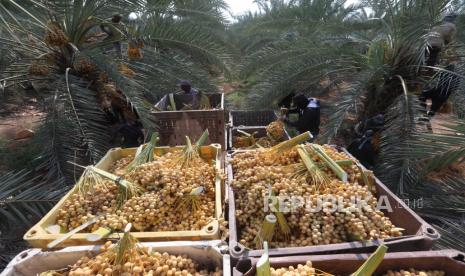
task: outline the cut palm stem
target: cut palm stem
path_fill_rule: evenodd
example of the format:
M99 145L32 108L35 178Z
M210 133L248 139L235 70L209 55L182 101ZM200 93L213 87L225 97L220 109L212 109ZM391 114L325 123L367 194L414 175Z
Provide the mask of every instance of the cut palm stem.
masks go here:
M242 130L238 129L236 131L247 137L253 136L253 134L251 134Z
M117 204L118 208L122 207L123 203L129 199L135 196L139 195L143 193L143 188L136 184L130 182L120 177L105 171L92 166L84 167L75 163L68 161L70 163L77 166L82 167L87 169L88 168L92 170L99 175L112 181L118 185Z
M134 159L128 166L126 170L127 172L131 172L132 171L137 167L143 164L150 162L152 162L154 158L153 152L159 139L158 134L157 132L156 132L152 134L150 141L146 144L141 146L142 150L136 155Z
M351 274L351 276L360 276L373 275L376 270L381 263L388 248L386 245L380 245L377 249L364 263L355 273Z
M236 147L242 147L250 149L255 148L257 143L255 136L258 132L256 131L251 134L242 130L238 129L236 131L241 134L243 135L239 137L235 137L235 141L236 139L238 146Z
M272 214L270 214L265 217L262 226L254 241L257 247L257 248L261 248L263 244L266 240L266 242L270 243L273 238L274 233L277 220L276 216Z
M135 184L115 175L94 167L94 170L101 175L115 182L118 186L117 204L118 208L122 207L122 206L127 200L133 198L131 197L137 196L143 193L143 188L136 184Z
M193 146L190 139L187 135L186 138L186 144L181 152L179 157L177 161L176 161L172 164L175 166L179 163L178 161L179 160L181 164L181 168L189 166L189 165L197 159L200 159L200 148L207 140L209 136L209 131L207 130L209 129L205 130L201 136Z
M196 146L199 147L201 146L204 145L207 140L209 136L209 132L208 129L206 129L198 140L197 139Z
M170 93L169 95L170 105L170 109L171 111L175 111L177 110L176 108L176 104L175 102L173 93Z
M284 236L284 240L289 240L290 236L290 228L288 225L283 213L278 211L274 213L277 219L280 231L283 235Z
M372 193L376 194L376 187L374 181L374 177L375 177L372 171L366 170L363 167L359 166L358 167L364 183Z
M336 160L338 161L334 161L340 166L350 166L354 164L355 163L351 160ZM319 164L319 168L322 169L328 168L328 167L327 163L322 163L324 164Z
M190 192L190 193L182 197L177 205L176 209L181 210L186 208L192 212L192 213L196 213L201 207L201 201L200 197L204 192L205 191L204 187L198 187L194 189Z
M104 187L105 183L103 178L100 174L96 173L92 166L87 166L89 167L82 167L85 168L85 169L82 175L79 179L74 187L75 190L79 195L84 196L88 193L92 193L94 192L94 188L98 186L100 187Z
M279 202L277 199L274 207L276 211L273 211L274 215L276 216L280 231L284 236L284 240L288 240L290 236L290 228L283 213L280 210ZM276 197L272 190L270 185L268 192L268 196L273 201ZM272 207L271 210L273 210Z
M257 276L271 276L271 267L269 259L269 257L268 242L264 241L266 242L263 243L264 253L259 259L256 266L257 268Z
M106 237L112 233L112 229L105 227L99 227L99 228L91 233L86 235L86 240L93 242L99 241L100 240Z
M140 254L146 254L145 251L140 248L138 242L136 238L130 234L130 230L132 226L132 223L127 224L122 237L112 249L116 255L115 257L114 264L123 266L126 262L130 261L130 258L136 256L136 252Z
M327 164L328 166L335 174L341 181L346 182L348 181L348 174L331 158L329 156L324 150L321 146L315 144L311 144L311 147L315 153L319 156L321 160Z
M303 143L313 138L312 134L310 132L306 132L304 133L299 135L289 140L283 142L277 145L276 145L269 149L269 152L273 153L277 153L288 150L299 144Z
M350 166L354 164L354 161L348 159L346 160L340 160L334 161L340 166Z
M315 185L316 189L318 190L322 187L326 186L330 181L330 179L326 173L321 170L320 169L317 164L313 161L306 149L304 145L300 145L297 149L299 155L301 159L307 170L306 177L307 175L310 179L313 185ZM297 173L301 172L301 170L298 170Z

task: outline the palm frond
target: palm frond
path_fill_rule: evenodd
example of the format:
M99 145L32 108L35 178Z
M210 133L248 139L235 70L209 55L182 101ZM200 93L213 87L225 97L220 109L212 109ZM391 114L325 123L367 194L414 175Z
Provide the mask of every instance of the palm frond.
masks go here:
M67 190L57 182L49 181L39 177L35 177L30 173L26 171L19 171L17 172L8 172L0 177L0 212L5 219L1 219L0 226L2 234L17 228L19 226L25 227L33 225L39 219L49 210Z
M416 161L421 169L419 168L420 177L425 175L431 172L445 168L457 162L463 161L465 157L465 150L463 146L465 143L465 121L457 119L453 120L451 117L451 121L442 127L441 131L446 134L420 133L416 133L412 134L409 141L409 148L406 148L403 156Z
M144 58L139 62L132 62L128 64L136 73L134 78L141 83L143 83L147 88L150 93L146 98L158 98L174 91L179 88L177 86L179 80L186 79L190 80L193 85L201 91L212 92L217 92L217 87L212 82L204 68L202 68L193 62L187 57L181 53L173 55L157 52L151 49L144 50Z
M318 137L318 141L324 143L333 143L335 138L339 135L341 131L344 127L344 123L351 118L358 118L360 112L362 111L360 107L363 100L363 96L366 92L365 87L364 77L368 77L361 74L356 77L358 78L348 82L340 81L338 85L337 79L332 82L337 84L333 91L337 91L335 94L330 96L331 104L327 104L326 108L322 108L322 113L327 119L322 127L321 133ZM333 100L333 98L337 98L337 100Z
M4 268L12 258L22 250L28 247L22 239L23 234L49 211L64 194L68 189L63 186L61 181L48 179L25 170L7 172L0 176L0 216L2 219L0 221L0 270Z
M441 235L441 239L437 243L435 246L436 249L450 249L452 248L457 250L464 251L465 249L465 233L464 229L465 223L463 217L462 219L450 220L448 219L432 225L437 229Z
M111 140L111 135L107 120L98 102L96 93L87 88L91 83L70 75L68 80L66 75L66 87L62 88L69 100L65 108L69 109L70 116L73 120L81 133L82 144L85 145L87 153L92 163L96 164L100 158L104 156L110 147L108 142Z
M66 114L65 108L63 103L59 103L56 99L50 99L46 117L44 121L37 131L37 133L31 142L41 147L40 153L36 156L32 160L35 171L41 174L47 179L52 181L57 179L62 181L63 185L72 185L82 171L66 162L72 161L84 164L91 163L87 155L86 157L86 151L82 146L81 135L73 122Z
M27 243L20 237L14 236L15 237L5 236L0 236L0 270L3 271L12 259L20 252L27 249L28 247Z
M326 55L321 55L309 53L304 57L295 59L291 58L286 61L280 62L276 64L271 68L258 75L260 82L252 88L253 92L248 95L250 104L255 107L271 106L275 100L284 97L294 90L301 91L309 91L308 95L313 95L318 94L318 91L312 91L312 87L316 86L323 79L328 76L352 72L356 67L352 60L341 57L332 59L328 59Z
M408 94L399 96L387 112L387 119L384 130L382 133L381 146L378 163L376 169L377 176L395 192L402 195L408 192L408 188L416 184L418 180L418 174L416 166L416 160L405 155L405 152L410 149L410 144L414 135L426 131L426 125L418 122L422 113L420 112L418 103L415 95Z
M148 22L142 33L145 41L152 41L160 48L172 49L172 51L180 51L191 57L194 61L206 64L215 65L225 73L229 73L229 69L227 63L229 56L225 50L226 48L221 41L212 36L210 32L206 32L201 28L192 25L192 22L168 22L153 18L148 18Z
M465 183L464 179L460 176L448 175L440 176L429 177L422 180L422 184L415 187L409 190L409 197L421 200L421 204L415 211L428 221L436 222L445 219L455 220L464 216L465 212L465 193L463 193L463 186Z

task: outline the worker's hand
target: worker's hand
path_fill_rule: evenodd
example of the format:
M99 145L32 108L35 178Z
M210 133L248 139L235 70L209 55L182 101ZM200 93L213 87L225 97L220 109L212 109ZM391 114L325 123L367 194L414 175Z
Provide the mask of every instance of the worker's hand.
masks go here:
M289 110L287 109L289 108L286 108L282 107L281 110L282 115L283 114L287 114Z

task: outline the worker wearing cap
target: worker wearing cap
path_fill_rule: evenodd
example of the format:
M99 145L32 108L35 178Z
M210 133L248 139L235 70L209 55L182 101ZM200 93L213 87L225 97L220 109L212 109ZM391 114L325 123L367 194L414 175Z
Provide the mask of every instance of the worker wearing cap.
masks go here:
M188 100L184 102L187 104L192 108L190 109L198 109L200 104L199 99L199 93L196 89L192 88L191 84L190 82L186 80L182 80L179 85L180 89L182 90L181 94L185 96L183 97L188 97Z
M198 93L198 91L192 87L190 82L186 80L182 80L179 85L180 89L185 93L183 94L197 95Z
M201 93L197 90L192 87L191 83L187 80L182 80L177 84L181 91L174 93L169 93L158 102L154 107L157 110L168 110L172 111L187 110L197 110L201 108L205 101L209 101L208 97Z
M446 46L455 40L457 30L456 29L455 21L457 17L457 13L451 13L444 17L444 18L440 24L432 28L432 30L428 33L427 38L427 49L428 59L426 63L429 66L435 66L438 62L438 58L440 53L444 48Z
M310 131L314 138L319 134L320 120L320 107L319 100L315 99L308 99L304 94L299 94L293 97L293 103L296 109L289 109L283 108L282 110L285 114L294 113L298 113L299 117L297 121L292 121L288 118L286 116L282 117L282 121L288 125L294 127L301 133L305 132Z

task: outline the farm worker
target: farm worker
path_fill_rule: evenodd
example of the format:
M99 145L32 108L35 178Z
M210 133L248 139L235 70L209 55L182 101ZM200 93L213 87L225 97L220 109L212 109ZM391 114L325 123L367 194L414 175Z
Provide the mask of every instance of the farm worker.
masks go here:
M428 33L427 38L427 53L429 53L428 60L426 61L427 66L434 66L438 63L438 59L439 55L443 48L455 40L456 34L456 28L455 21L457 17L457 13L451 13L444 17L444 18L440 24L432 28L432 30Z
M432 102L431 107L427 114L430 116L434 116L437 111L439 111L442 106L448 99L453 92L458 89L460 82L460 77L453 73L456 67L452 64L450 64L444 68L448 71L441 72L438 77L437 82L432 88L427 89L423 90L419 98L422 104L422 106L426 107L426 102L429 98Z
M100 25L101 30L108 35L107 36L103 41L112 42L114 48L116 52L117 57L121 59L122 59L122 49L121 40L122 40L125 33L125 27L123 23L121 22L122 18L123 17L119 14L115 14L111 19L111 23L104 23Z
M375 160L374 162L375 152L372 143L373 136L375 131L369 130L360 138L355 139L346 149L356 158L368 169L372 169L374 166Z
M182 80L179 85L180 89L184 92L181 94L186 95L183 97L187 97L185 101L184 100L184 105L188 106L190 110L191 109L198 109L200 105L200 96L198 91L192 87L191 83L187 80Z
M133 122L128 122L124 124L118 129L116 138L117 137L121 137L121 143L123 148L138 147L144 140L144 134L142 130L142 125L139 121L135 121Z
M304 94L299 94L293 97L293 103L296 108L292 109L282 108L282 112L286 114L293 113L298 113L299 115L298 120L292 122L288 117L284 116L280 119L285 123L290 126L294 127L301 133L305 132L310 131L314 138L319 134L320 120L320 105L319 100L315 99L308 99Z
M171 93L164 97L155 107L156 108L161 110L165 107L166 109L171 111L184 110L197 110L201 108L204 104L208 106L209 104L209 98L205 95L203 93L199 93L196 89L192 88L191 83L187 80L182 80L178 85L183 92Z
M291 106L293 97L295 96L295 92L293 91L285 97L279 101L278 106L281 108L288 108L288 110Z
M375 132L381 130L384 125L385 121L385 118L383 114L378 114L364 121L359 122L355 127L355 132L356 130L357 135L361 135L367 131L369 130L373 130Z
M198 93L198 91L196 89L192 88L191 83L187 80L182 80L179 85L179 86L184 93L184 94L197 95Z

